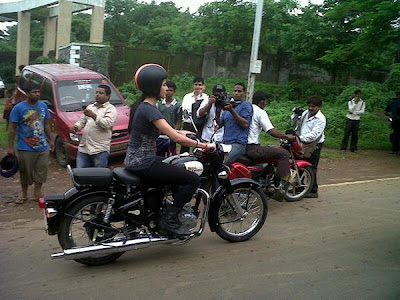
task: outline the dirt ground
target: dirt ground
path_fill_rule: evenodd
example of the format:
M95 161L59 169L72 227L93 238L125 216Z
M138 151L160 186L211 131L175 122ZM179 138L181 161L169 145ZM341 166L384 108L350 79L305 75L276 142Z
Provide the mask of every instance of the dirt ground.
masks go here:
M324 148L320 162L318 174L318 181L319 185L366 180L381 178L400 177L400 155L391 155L388 151L362 150L355 153L348 152L342 153L337 150ZM20 196L20 189L18 172L16 176L9 178L0 177L0 184L1 188L0 199L0 215L24 214L30 211L37 211L38 207L37 202L29 201L22 205L18 205L14 204L14 200ZM55 161L54 157L50 158L49 165L48 181L43 185L43 192L46 194L62 194L73 185L65 168L59 167ZM123 157L111 158L110 165L111 168L123 165ZM0 147L0 158L6 154L6 149ZM33 190L31 187L28 194L32 196Z

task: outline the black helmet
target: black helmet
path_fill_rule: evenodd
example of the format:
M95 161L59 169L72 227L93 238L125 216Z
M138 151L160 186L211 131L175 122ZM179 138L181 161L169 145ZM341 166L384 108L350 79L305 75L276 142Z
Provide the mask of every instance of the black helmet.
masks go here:
M167 73L165 69L161 66L157 64L145 64L138 69L135 75L135 79L136 87L146 95L157 97L159 97L160 93L161 85L163 80L167 78Z
M18 169L18 160L16 156L7 155L0 161L0 165L1 169L0 172L1 176L8 178L12 176L17 173Z

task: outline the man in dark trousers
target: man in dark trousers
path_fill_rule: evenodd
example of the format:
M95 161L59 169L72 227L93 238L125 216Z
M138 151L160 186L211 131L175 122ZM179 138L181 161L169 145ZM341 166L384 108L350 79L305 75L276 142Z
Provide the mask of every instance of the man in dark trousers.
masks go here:
M392 154L400 154L399 152L400 144L400 91L398 91L395 98L391 99L388 103L385 109L385 114L391 117L392 119L392 124L393 134L391 139L392 147Z
M365 102L361 98L361 90L358 89L354 91L354 98L348 102L348 113L346 116L346 124L344 136L341 149L342 151L346 151L348 143L348 140L351 133L351 137L350 148L351 152L354 152L358 150L357 146L358 140L358 135L360 119L360 115L365 112Z

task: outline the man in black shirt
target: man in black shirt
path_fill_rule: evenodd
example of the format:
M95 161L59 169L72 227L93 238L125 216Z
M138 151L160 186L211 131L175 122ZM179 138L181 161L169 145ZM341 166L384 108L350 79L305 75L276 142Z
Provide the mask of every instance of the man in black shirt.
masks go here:
M392 147L392 154L399 154L400 136L400 91L396 93L396 97L390 100L387 105L385 109L385 114L391 117L392 119L392 123L393 135L391 139Z

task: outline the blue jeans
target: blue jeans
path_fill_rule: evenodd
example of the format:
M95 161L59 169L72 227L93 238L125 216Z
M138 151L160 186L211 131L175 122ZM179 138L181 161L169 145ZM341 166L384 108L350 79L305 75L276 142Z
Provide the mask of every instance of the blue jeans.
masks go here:
M91 155L83 153L82 153L78 151L77 156L76 167L79 168L95 167L106 168L108 164L108 159L109 153L106 151Z
M231 144L232 148L228 155L227 159L225 163L228 166L235 161L240 157L246 154L246 144L233 143L235 144Z

